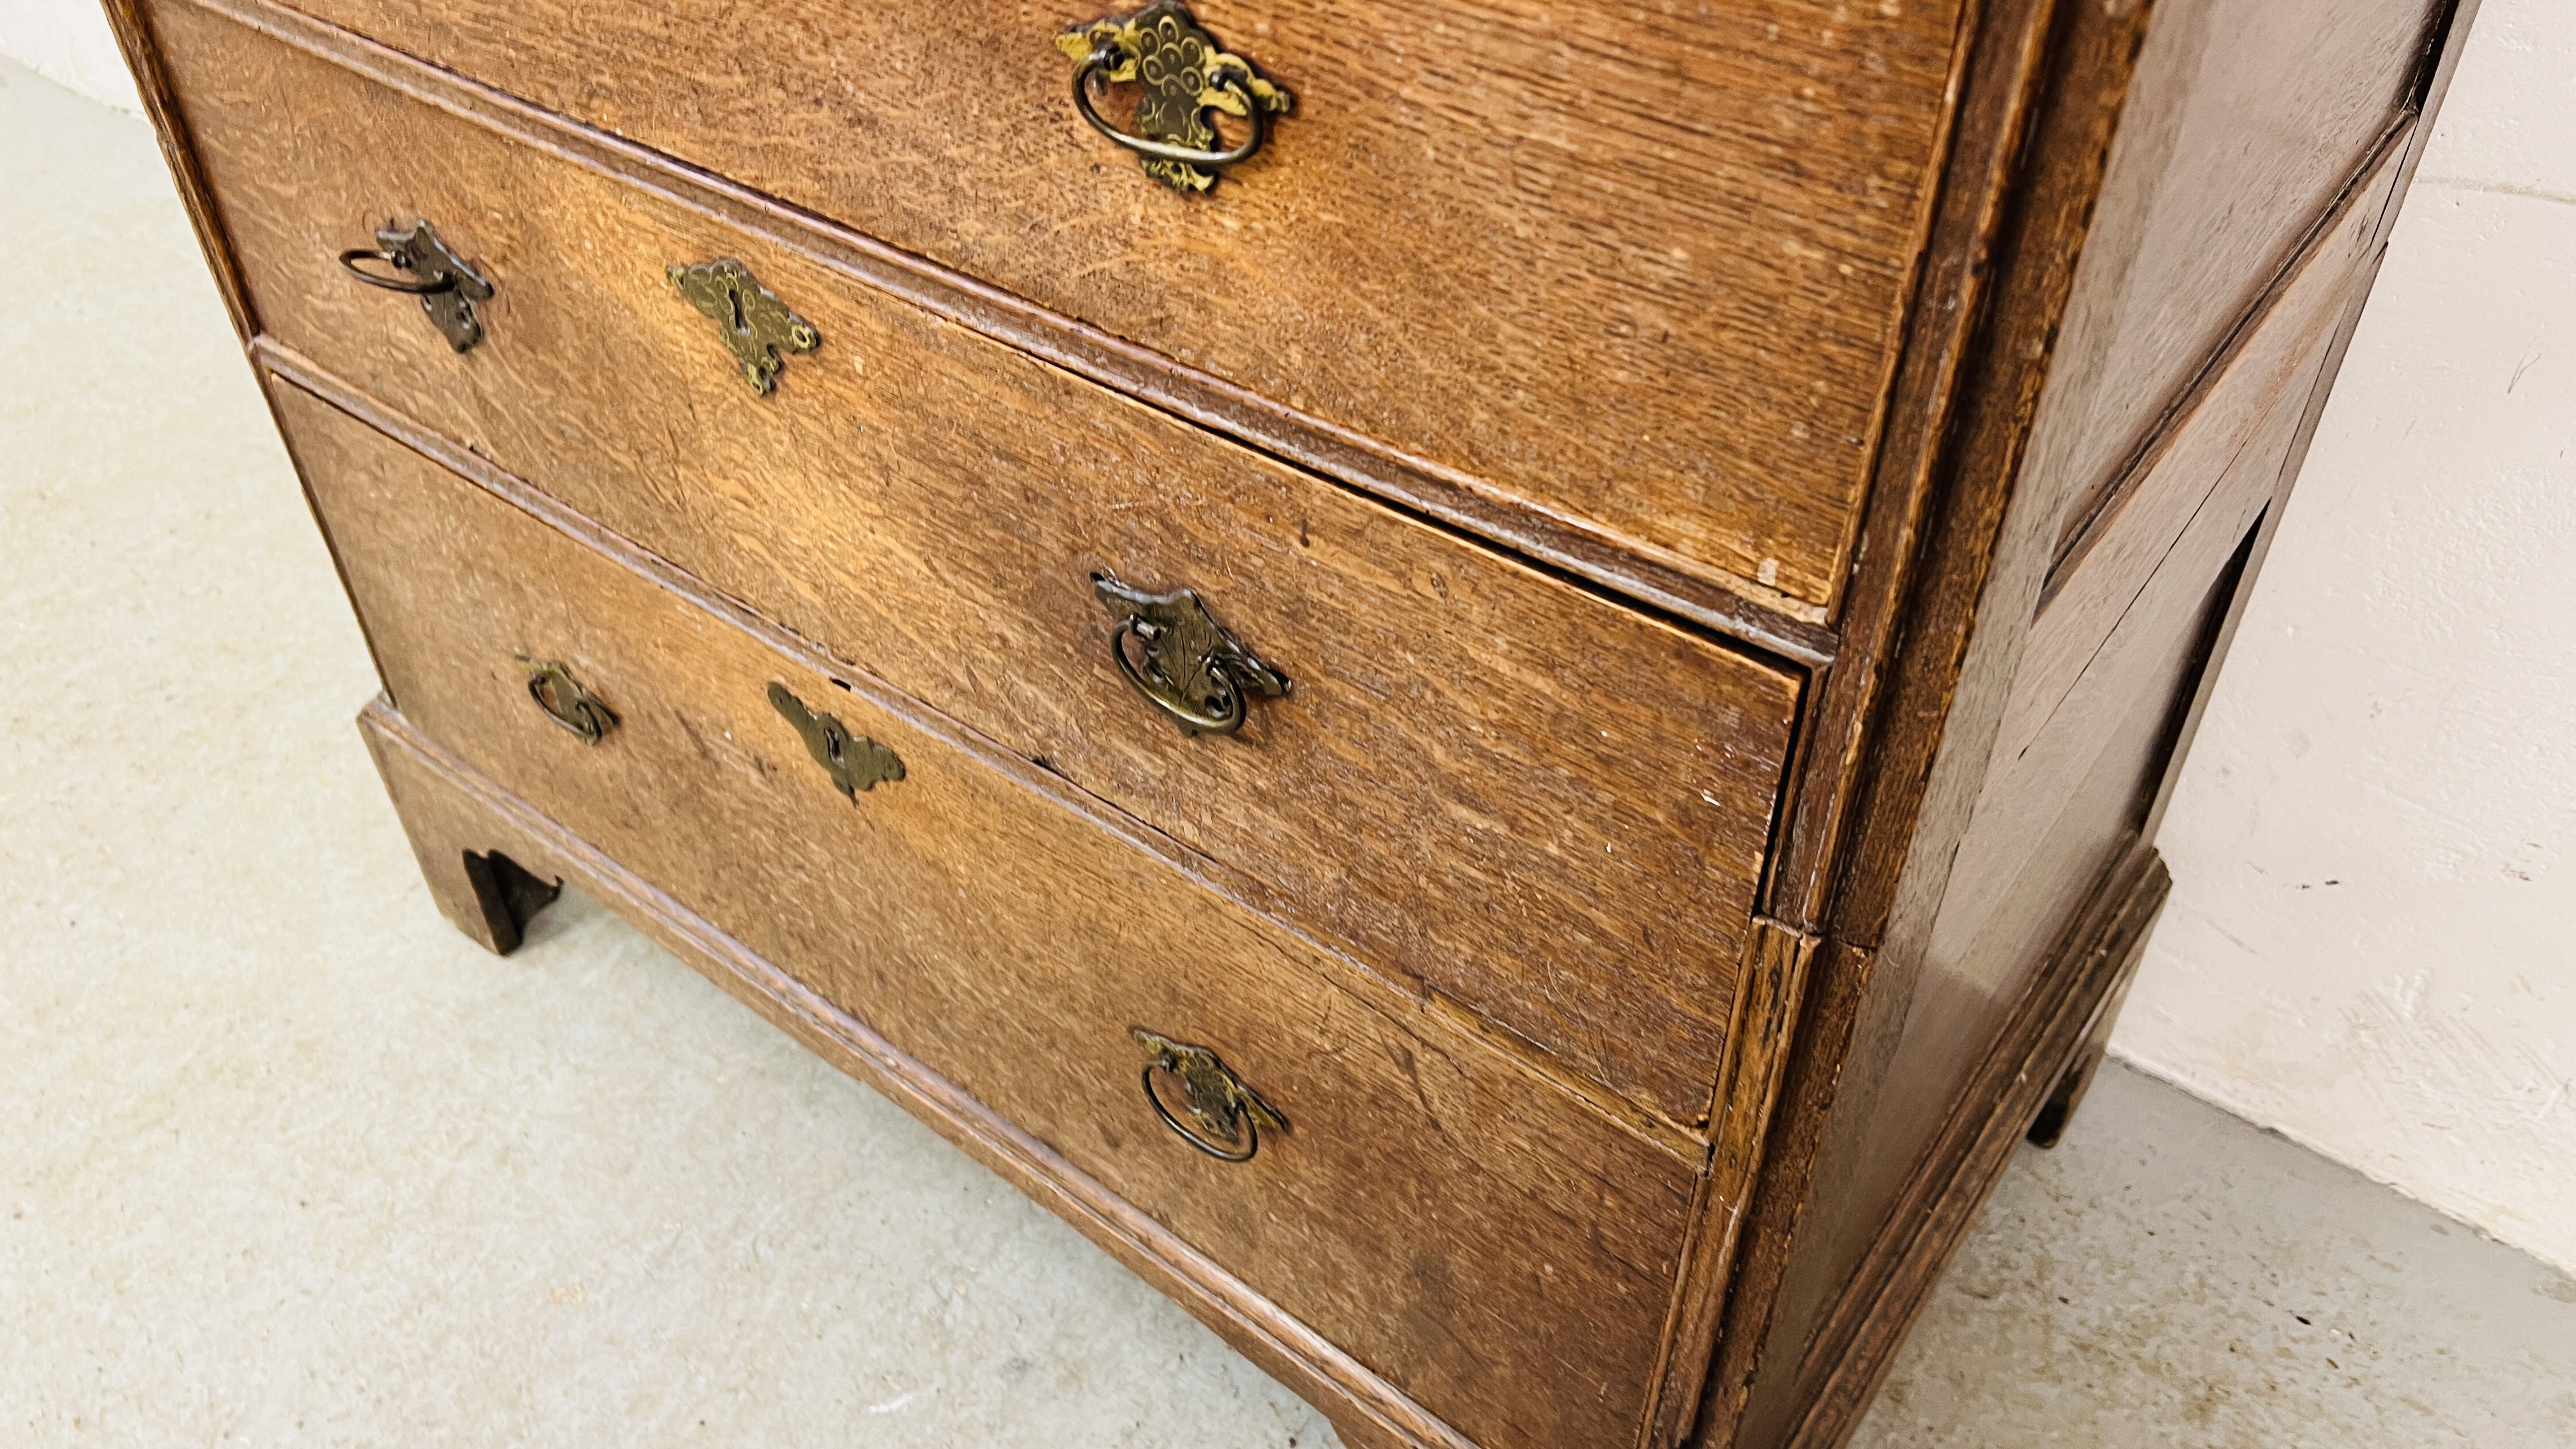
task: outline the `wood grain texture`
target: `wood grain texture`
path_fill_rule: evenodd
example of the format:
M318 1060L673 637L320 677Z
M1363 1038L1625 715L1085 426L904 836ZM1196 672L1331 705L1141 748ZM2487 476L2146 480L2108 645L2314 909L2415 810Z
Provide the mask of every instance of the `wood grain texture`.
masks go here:
M734 938L1012 1122L1481 1445L1559 1446L1628 1438L1646 1405L1696 1175L1421 1015L1402 1023L1333 986L1311 946L1227 903L836 680L764 646L731 619L685 601L301 392L279 386L292 447L384 653L389 691L407 718L508 790L705 918L734 923ZM1295 1125L1245 1165L1215 1163L1167 1133L1141 1095L1137 1025L1212 1048ZM764 695L774 681L904 758L905 778L847 800L824 778ZM559 659L621 717L597 747L562 731L530 702L519 657Z
M2266 445L2232 471L2117 613L2106 636L2035 736L2016 754L1995 759L1957 853L1945 897L1903 1007L1903 1033L1879 1061L1880 1088L1865 1130L1854 1134L1851 1170L1838 1179L1834 1215L1850 1252L1888 1229L1865 1235L1851 1225L1874 1216L1894 1226L1909 1209L1901 1196L1908 1173L1928 1153L1978 1068L1971 1042L1990 1041L2036 986L2055 928L2081 905L2087 885L2126 847L2163 773L2178 699L2188 699L2199 683L2214 588L2234 586L2227 565L2262 511L2286 448L2289 428L2276 418L2260 428ZM2320 351L2311 349L2297 375L2302 383L2313 377ZM2302 386L2285 408L2292 423L2305 396Z
M380 697L360 713L360 730L405 827L439 891L444 861L472 852L500 853L555 881L568 882L619 913L667 949L834 1065L878 1089L1201 1318L1238 1350L1324 1412L1351 1449L1476 1449L1445 1424L1149 1216L803 983L756 955L709 921L500 788L450 751L421 733Z
M1168 419L871 292L807 257L495 135L188 5L172 4L159 21L180 39L188 112L272 335L304 357L546 489L777 621L1198 849L1269 881L1287 912L1398 977L1436 988L1688 1132L1707 1130L1741 950L1797 703L1798 676L1630 611ZM1133 696L1110 661L1110 621L1090 594L1095 570L1150 588L1195 587L1224 624L1296 684L1233 739L1185 738ZM426 216L497 283L481 346L458 356L406 299L349 283L331 259L374 218ZM750 394L704 318L669 293L665 266L733 255L821 330L823 347L790 360L771 399Z
M214 198L199 168L181 116L161 48L144 13L144 0L101 0L122 57L133 78L219 294L239 336L246 341L258 330L239 273L216 222Z
M1836 870L1851 836L1861 776L1882 731L1908 605L1937 532L1954 421L1975 397L2001 270L1997 264L2022 207L2015 192L2029 153L2026 140L2049 84L2052 5L2036 0L2001 0L1981 7L1958 55L1960 97L1902 359L1891 386L1892 406L1840 626L1841 647L1816 680L1784 816L1785 826L1763 897L1770 912L1782 920L1814 929L1825 919ZM2115 93L2101 103L2116 111Z
M2052 825L2114 756L2128 763L2110 769L2162 773L2164 707L2176 683L2196 678L2189 655L2207 589L2270 501L2337 327L2352 302L2396 169L2393 149L2213 374L2195 409L2148 454L2149 466L2100 526L2098 544L2078 555L2031 628L2005 707L1976 814L1958 850L1925 972L1951 978L1942 993L1957 1001L2017 999L2041 942L2029 940L2029 920L2004 905L2054 871L2090 879L2090 849L2067 853ZM1976 1024L1933 1020L1920 1000L1908 1029L1934 1041ZM2104 848L2138 823L2115 813L2096 827ZM1985 935L2000 926L2028 942L2018 947Z
M1773 1142L1740 1218L1738 1248L1720 1320L1718 1340L1704 1379L1697 1421L1688 1442L1704 1446L1743 1443L1743 1416L1761 1379L1781 1284L1794 1266L1821 1136L1815 1126L1830 1119L1851 1037L1872 978L1873 953L1829 940L1811 966L1808 991L1790 1047L1774 1112Z
M1904 585L1865 710L1853 717L1845 797L1809 819L1834 829L1835 843L1806 848L1831 885L1823 913L1828 936L1869 953L1868 990L1838 998L1855 1019L1820 1023L1815 1042L1841 1045L1841 1057L1793 1065L1789 1102L1809 1112L1784 1130L1819 1141L1765 1181L1755 1226L1772 1240L1747 1258L1763 1276L1738 1280L1748 1308L1730 1321L1729 1366L1716 1380L1702 1430L1716 1442L1767 1448L1784 1443L1802 1406L1794 1366L1859 1247L1873 1240L1884 1204L1850 1204L1843 1188L1859 1168L1852 1138L1869 1119L1919 958L1920 941L1888 937L1902 885L1938 904L1941 870L1969 820L1983 754L1957 755L1957 732L1991 731L2022 630L1987 597L1990 587L2035 598L2047 551L2025 517L2014 527L2015 481L2048 371L2048 342L2062 318L2147 14L2136 7L2037 3L1993 11L1982 61L2018 116L1996 141L2002 152L1970 172L1980 191L2002 188L1989 221L1969 229L1972 323L1957 362L1956 399L1922 465L1921 529L1890 568ZM1829 763L1816 761L1800 784L1807 791Z
M2368 161L2376 144L2417 102L2440 0L2159 0L2136 84L2137 102L2124 117L2085 270L2052 371L2049 417L2032 444L2034 466L2072 501L2064 526L2069 536L2081 531L2138 451L2168 427L2191 381L2299 252L2312 228Z
M2211 656L2200 685L2178 728L2172 757L2142 834L2155 838L2239 624L2334 385L2409 188L2434 131L2433 121L2456 73L2467 36L2478 12L2478 0L2446 0L2435 29L2440 49L2423 76L2417 104L2418 122L2410 129L2398 161L2396 179L2381 207L2371 253L2314 387L2272 503L2250 549L2244 574L2211 643Z
M2418 129L2413 116L2404 114L2389 126L2329 209L2318 218L2296 252L2168 409L2164 422L2118 472L2085 495L2075 498L2037 607L2049 611L2070 577L2087 568L2090 551L2135 525L2124 522L2133 493L2163 468L2164 455L2185 431L2206 427L2200 417L2221 380L2235 375L2241 391L2248 362L2244 354L2257 337L2267 340L2276 369L2288 348L2283 334L2293 329L2277 326L2272 318L2293 309L2329 332L2351 298L2351 279L2377 245L2376 231L2395 192L2409 144Z
M2017 1004L2011 990L1952 1001L1953 1012L1919 1012L1923 972L1981 798L2036 604L2083 490L2064 462L2065 418L2093 403L2087 368L2133 343L2151 353L2163 345L2152 322L2193 310L2189 294L2134 313L2078 314L2094 283L2080 277L2071 301L1997 332L2047 380L2038 407L2019 422L2020 450L1969 470L2002 519L1983 539L1956 514L1932 538L1921 576L1929 582L1900 612L1905 628L1894 653L1880 656L1859 627L1848 628L1841 670L1865 653L1895 675L1847 803L1850 820L1832 837L1802 841L1818 762L1802 767L1788 861L1819 861L1816 872L1785 879L1832 879L1834 894L1819 926L1873 948L1868 986L1845 994L1853 1020L1819 1022L1816 1040L1831 1056L1793 1064L1791 1102L1823 1105L1820 1116L1784 1126L1786 1140L1814 1143L1805 1162L1767 1182L1737 1294L1749 1300L1742 1327L1764 1326L1759 1347L1732 1338L1721 1351L1747 1360L1730 1384L1754 1383L1734 1443L1769 1446L1786 1442L1816 1383L1808 1351L1863 1255L1906 1221L1888 1210L1892 1181L1914 1158L1878 1132L1891 1101L1919 1128L1923 1095L1957 1090L1965 1066ZM2195 135L2212 136L2202 176L2171 180L2146 229L2171 227L2168 244L2237 266L2260 306L2277 298L2281 258L2328 222L2318 211L2363 178L2327 165L2307 192L2278 185L2276 137L2238 144L2235 109L2207 88L2178 98L2174 71L2139 68L2116 125L2124 149L2129 125L2174 106L2209 112L2189 123ZM2368 65L2395 74L2386 105L2345 114L2320 106L2321 152L2367 159L2403 130L2422 54L2412 31L2389 42L2395 54L2358 59L2346 45L2281 47L2232 71L2255 112L2271 101L2256 90L2343 87L2354 78L2326 73ZM2163 668L2165 683L2188 690L2192 653L2208 608L2211 582L2240 539L2212 527L2219 542L2198 579L2167 575L2158 593L2176 605L2158 614L2174 633L2152 645L2133 637L2124 658L2163 660L2129 679L2144 716L2129 760L2154 767L2174 701L2138 683ZM2080 882L2084 851L2061 839L2041 849L2053 868L2012 887L2015 900L1993 919L2013 943L2013 961L2062 914ZM2084 273L2135 266L2136 231L2120 220L2140 175L2134 166L2075 189L2096 213L2062 233L2080 247ZM2138 778L2107 766L2060 800L2056 826L2090 832L2136 820ZM2213 307L2204 346L2170 359L2183 410L2202 402L2201 386L2248 323L2245 311ZM2120 456L2142 461L2169 442L2180 419L2171 389L2147 413L2152 425L2144 447L2123 447ZM2052 157L2090 153L2091 141L2067 150L2043 123L2030 142L2035 172L2044 178ZM2066 7L2073 34L2120 20L2119 8ZM2279 235L2285 246L2256 257L2227 239L2249 229ZM2082 94L2084 67L2057 62L2060 95ZM2258 26L2252 4L2238 4L2226 24ZM2114 712L2098 728L2126 739L2129 718ZM2256 451L2269 452L2281 435L2276 413ZM1828 723L1839 682L1828 678L1821 691ZM2325 201L2277 207L2274 192ZM1809 1372L1784 1374L1779 1362L1793 1355ZM1795 920L1789 901L1774 897L1770 909ZM2006 962L1995 975L2015 979L2021 968ZM1777 1287L1766 1291L1758 1276L1777 1271ZM2105 340L2102 327L2137 329ZM1937 1071L1905 1075L1937 1059ZM1976 438L1973 422L1952 435Z
M851 278L1144 402L1425 517L1491 541L1681 621L1731 635L1804 665L1823 663L1835 653L1834 632L1817 621L1822 612L1732 575L1688 573L1570 520L1521 506L1448 470L1380 450L1355 433L1319 423L1240 386L1182 366L1163 355L823 218L621 138L575 123L480 83L426 66L363 37L264 0L203 0L209 7L471 119L664 195L707 215L814 256Z
M2029 990L2048 940L2124 835L2137 829L2166 764L2176 701L2197 689L2210 589L2268 501L2338 320L2351 300L2398 152L2387 147L2375 175L2356 185L2297 267L2191 393L2198 406L2148 452L2150 475L2126 486L2100 547L2083 554L2052 605L2020 631L2003 626L2030 618L2056 533L2044 480L2032 478L2013 533L2014 571L1979 631L1979 649L2019 632L2020 657L2008 676L1989 661L1966 715L1958 749L1988 740L1982 769L1956 755L1948 768L1950 800L1973 779L1977 793L1963 829L1916 863L1909 926L1893 936L1891 992L1854 1046L1866 1067L1845 1081L1842 1127L1819 1157L1830 1184L1824 1208L1808 1223L1810 1256L1788 1287L1809 1323L1903 1210L1902 1187L1976 1069L1977 1056ZM1911 848L1926 851L1920 825Z
M2054 563L2008 701L1997 745L1997 762L2020 758L2186 529L2222 494L2253 480L2256 514L2279 475L2334 334L2350 308L2375 247L2379 221L2396 182L2400 148L2392 146L2280 286L2276 295L2196 388L2194 407L2143 455L2140 475L2119 485L2114 506L2097 517L2077 548Z
M2343 342L2456 49L2459 20L2432 0L1905 0L1860 17L1813 0L1545 12L1498 0L1200 6L1215 31L1301 95L1270 151L1208 199L1171 198L1065 119L1055 2L929 15L925 7L341 0L110 0L253 355L415 452L280 384L307 473L378 489L334 536L387 676L509 787L378 708L368 729L443 904L496 945L517 918L463 863L493 850L595 888L821 1050L861 1069L1170 1291L1332 1414L1353 1444L1838 1444L2035 1103L2094 1055L2163 885L2123 829L2154 818L2264 544ZM1181 741L1124 693L1083 583L1100 566L1146 586L1192 585L1299 689L1237 741ZM1298 1124L1247 1170L1286 1207L1259 1221L1212 1163L1156 1157L1116 997L1187 1015ZM491 341L460 360L405 302L347 287L327 259L387 219L425 214L502 278ZM757 403L661 268L738 255L825 333ZM496 618L573 641L580 668L683 703L588 753L543 720L494 658ZM753 695L792 677L929 770L844 803ZM465 73L442 73L311 16L344 22ZM2443 68L2408 60L2431 4ZM1773 655L1734 651L1668 621L1733 632ZM513 790L642 863L614 861ZM504 567L470 542L536 539ZM621 796L612 750L653 767ZM1431 524L1522 550L1527 568Z
M1747 1205L1766 1151L1818 941L1762 920L1750 944L1729 1072L1721 1094L1720 1131L1710 1154L1708 1176L1695 1219L1691 1248L1668 1339L1658 1409L1645 1442L1650 1446L1679 1445L1694 1428L1745 1223Z
M1958 1098L1939 1142L1909 1182L1902 1211L1893 1215L1807 1355L1795 1427L1785 1442L1789 1449L1838 1449L1853 1433L1911 1324L2050 1093L2083 1052L2088 1035L2131 975L2171 888L2171 877L2152 848L2133 838L2089 890L2082 908L2051 947L2049 966L1982 1062L1973 1091Z
M1293 90L1298 102L1259 156L1204 198L1170 194L1073 116L1056 33L1104 13L1086 0L967 7L790 0L748 8L697 0L646 7L604 0L453 0L437 5L311 0L306 11L871 234L1460 476L1469 485L1655 552L1686 569L1721 570L1816 609L1836 598L1921 229L1960 9L1956 0L1856 7L1814 0L1537 8L1494 0L1305 0L1289 5L1206 0L1192 9L1217 38Z

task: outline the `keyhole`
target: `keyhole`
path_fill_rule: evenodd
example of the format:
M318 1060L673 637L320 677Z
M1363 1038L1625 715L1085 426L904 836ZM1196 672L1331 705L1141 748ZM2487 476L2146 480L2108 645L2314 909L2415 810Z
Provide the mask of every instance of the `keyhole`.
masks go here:
M738 287L728 289L728 298L731 304L732 330L738 334L747 332L748 326L741 291Z

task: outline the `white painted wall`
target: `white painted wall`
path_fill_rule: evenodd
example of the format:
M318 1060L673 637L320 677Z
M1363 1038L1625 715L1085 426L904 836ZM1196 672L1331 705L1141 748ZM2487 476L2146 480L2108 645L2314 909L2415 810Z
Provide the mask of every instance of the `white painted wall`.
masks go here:
M98 0L0 0L0 53L79 94L140 115L141 103Z
M2161 840L2179 882L2115 1044L2124 1058L2570 1269L2576 1269L2576 511L2576 10L2563 0L2488 0L2360 334L2222 680ZM100 11L90 0L0 0L0 51L87 96L140 110Z
M2461 70L2159 839L2178 881L2114 1043L2126 1059L2562 1266L2576 1271L2576 433L2576 5L2564 0L2484 0Z

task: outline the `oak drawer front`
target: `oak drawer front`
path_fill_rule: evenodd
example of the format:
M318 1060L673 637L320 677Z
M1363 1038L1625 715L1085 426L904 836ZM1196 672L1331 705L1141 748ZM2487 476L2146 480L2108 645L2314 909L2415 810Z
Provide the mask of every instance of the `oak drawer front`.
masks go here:
M159 11L187 117L266 334L820 645L1276 891L1275 909L1409 985L1425 982L1671 1121L1695 1127L1707 1114L1799 694L1797 676L1623 608L1166 417L871 290L806 257L442 111L184 4ZM1292 683L1230 738L1186 736L1122 679L1095 573L1147 590L1195 589L1222 626ZM387 223L424 220L492 285L473 348L460 354L415 299L358 284L334 260ZM707 318L673 291L667 267L735 258L820 334L819 348L789 353L770 395L754 394Z
M1690 1169L1427 1018L1404 1024L1332 983L1314 949L926 731L765 647L731 621L687 601L286 383L271 382L278 409L399 709L489 776L801 979L1118 1191L1480 1443L1577 1446L1627 1441L1644 1403L1693 1195ZM1222 1163L1179 1141L1144 1100L1138 1026L1210 1051L1290 1124L1244 1163ZM841 792L771 696L775 689L846 728L845 759L897 757L901 774ZM553 669L541 709L524 659ZM597 742L565 725L589 699Z
M1205 194L1177 195L1076 116L1059 34L1137 8L1116 0L981 5L783 0L747 7L710 0L299 0L299 9L879 237L1512 499L1695 572L1753 580L1810 607L1836 598L1926 206L1961 8L1957 1L1725 0L1697 6L1505 5L1489 0L1206 0L1191 7L1210 36L1295 96L1255 156ZM1102 115L1130 127L1133 99L1110 94Z

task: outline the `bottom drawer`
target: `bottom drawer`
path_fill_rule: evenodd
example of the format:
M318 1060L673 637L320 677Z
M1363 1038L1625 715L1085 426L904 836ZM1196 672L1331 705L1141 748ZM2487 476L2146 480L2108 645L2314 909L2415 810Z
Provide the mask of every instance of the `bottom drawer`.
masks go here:
M950 728L845 683L278 378L270 379L278 410L396 703L407 718L509 790L793 975L1123 1196L1461 1432L1488 1446L1596 1446L1633 1442L1649 1403L1698 1177L1682 1160L1614 1126L1444 1023L1346 989L1317 949L963 747ZM1287 1129L1202 1127L1211 1148L1257 1154L1232 1163L1190 1146L1157 1113L1195 1127L1183 1074L1152 1068L1138 1029L1213 1052ZM794 711L838 719L846 793L818 760ZM1221 1098L1227 1082L1202 1064L1193 1081ZM525 660L561 666L538 687Z

